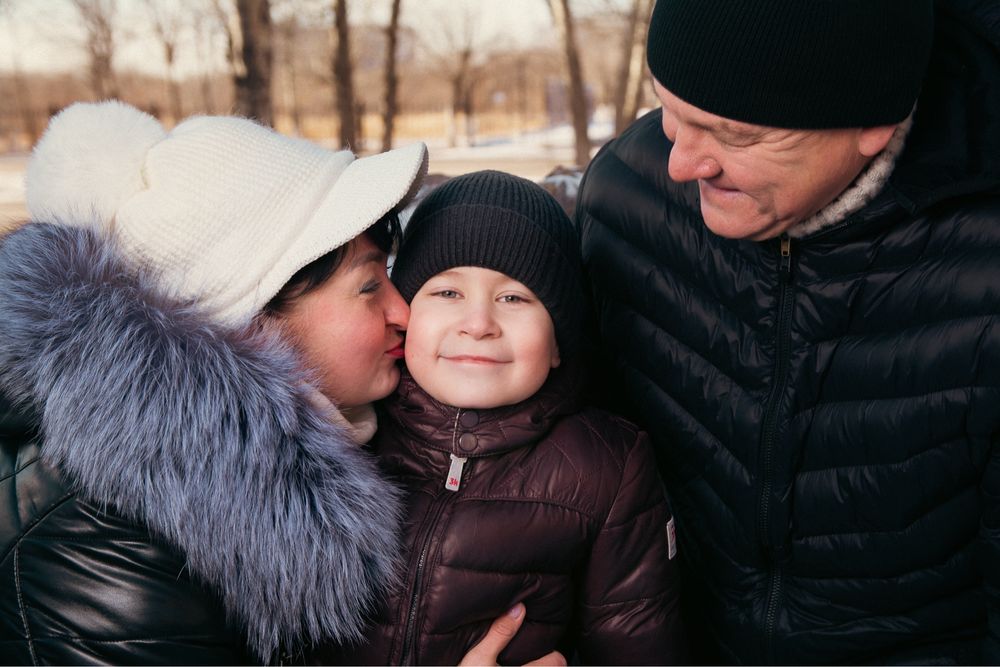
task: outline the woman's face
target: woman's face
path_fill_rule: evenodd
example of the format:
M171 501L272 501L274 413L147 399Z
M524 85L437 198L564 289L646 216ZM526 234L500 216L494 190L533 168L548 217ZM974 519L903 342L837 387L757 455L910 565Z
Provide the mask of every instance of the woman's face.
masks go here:
M406 304L387 276L387 256L365 234L349 242L343 262L326 282L294 300L284 312L285 321L296 347L309 367L318 372L321 391L341 409L357 407L385 397L395 389L399 379L398 361L403 357L402 334L407 325L409 312Z

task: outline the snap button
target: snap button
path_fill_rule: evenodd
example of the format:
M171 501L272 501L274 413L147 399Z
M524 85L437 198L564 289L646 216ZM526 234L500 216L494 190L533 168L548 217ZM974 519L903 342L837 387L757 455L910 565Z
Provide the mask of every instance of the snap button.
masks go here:
M458 444L463 451L472 451L476 449L478 442L477 438L474 434L466 432L461 435L458 440Z
M473 411L466 411L460 417L460 424L465 427L470 428L477 426L479 422L478 412Z

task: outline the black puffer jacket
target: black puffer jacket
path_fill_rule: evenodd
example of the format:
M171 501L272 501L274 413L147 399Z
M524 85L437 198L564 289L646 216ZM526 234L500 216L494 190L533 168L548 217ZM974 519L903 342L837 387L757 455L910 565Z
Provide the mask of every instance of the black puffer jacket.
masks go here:
M1000 236L1000 11L994 1L941 5L932 67L918 105L913 129L888 185L866 208L833 226L793 243L785 258L778 242L727 241L708 232L699 215L696 186L671 183L666 175L669 144L662 134L658 111L641 119L596 157L583 182L577 217L612 373L642 426L651 431L679 524L688 608L698 612L688 625L708 633L709 660L755 663L907 661L937 664L1000 660L1000 444Z
M501 664L521 664L557 649L591 664L677 664L688 657L680 622L677 568L669 553L667 508L646 436L626 421L598 410L576 410L570 377L555 373L537 394L517 405L487 410L458 409L438 403L405 374L397 393L386 401L386 414L373 444L387 472L409 491L403 541L407 549L405 585L390 596L361 645L317 654L316 661L349 664L455 664L495 619L517 602L526 603L526 621L500 658ZM459 472L452 467L452 455L468 459ZM456 490L445 489L446 477L456 475Z
M0 392L33 415L17 415L4 400L0 406L0 661L25 664L154 663L239 663L276 658L276 651L328 639L358 638L364 609L392 578L396 553L396 492L380 475L374 463L315 402L293 352L277 337L250 327L242 331L221 330L197 309L164 297L151 277L133 270L108 240L86 229L30 223L0 242Z

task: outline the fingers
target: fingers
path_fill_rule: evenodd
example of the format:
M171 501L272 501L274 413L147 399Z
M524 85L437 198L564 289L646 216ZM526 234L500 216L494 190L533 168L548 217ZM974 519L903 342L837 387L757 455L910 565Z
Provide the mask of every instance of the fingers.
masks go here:
M484 637L476 645L472 647L459 664L459 667L468 667L484 665L497 665L497 659L499 655L518 631L524 619L524 603L518 603L503 616L494 621ZM561 663L544 663L536 662L530 664L565 665L565 660Z
M525 667L566 667L567 662L564 656L559 651L554 651L546 655L530 662L526 663Z

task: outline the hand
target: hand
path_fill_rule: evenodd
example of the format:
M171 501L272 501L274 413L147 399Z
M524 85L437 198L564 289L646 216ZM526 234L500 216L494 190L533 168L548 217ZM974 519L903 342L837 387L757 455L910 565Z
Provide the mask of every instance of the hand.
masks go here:
M476 667L485 665L496 666L499 654L507 645L517 632L523 622L525 608L523 603L518 603L503 616L494 621L482 640L470 649L460 662L458 667ZM556 650L542 657L527 663L525 667L565 667L567 663L563 655Z

